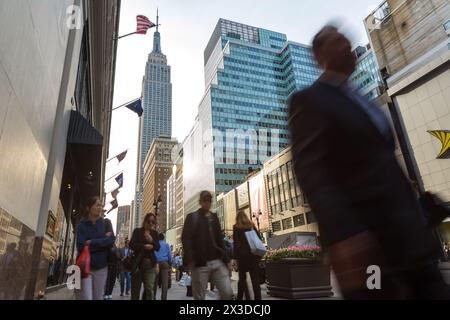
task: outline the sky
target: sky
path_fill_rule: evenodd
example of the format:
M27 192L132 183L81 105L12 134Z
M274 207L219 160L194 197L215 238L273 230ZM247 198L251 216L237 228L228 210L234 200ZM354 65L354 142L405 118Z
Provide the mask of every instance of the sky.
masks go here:
M123 0L120 21L120 35L134 32L136 27L136 16L140 14L147 16L151 21L156 22L156 11L159 7L162 52L167 56L171 70L173 90L172 122L172 135L182 142L190 130L196 116L199 103L205 91L203 52L219 18L223 18L249 25L287 34L288 40L306 44L310 44L315 33L325 24L336 19L343 19L347 30L355 45L368 43L363 20L382 0L322 0L318 1L304 0L231 0L224 1L210 0ZM138 129L138 116L125 108L121 108L113 112L110 148L110 158L128 149L127 158L120 164L115 160L108 162L106 170L106 179L124 170L124 185L118 197L119 205L129 205L134 198L136 177ZM141 96L142 82L146 61L152 49L154 29L150 29L146 35L134 35L119 40L113 105L116 107ZM108 192L117 186L113 179L106 183L105 191ZM116 227L116 211L112 211L108 216ZM107 202L113 200L108 195ZM107 204L106 209L111 206Z

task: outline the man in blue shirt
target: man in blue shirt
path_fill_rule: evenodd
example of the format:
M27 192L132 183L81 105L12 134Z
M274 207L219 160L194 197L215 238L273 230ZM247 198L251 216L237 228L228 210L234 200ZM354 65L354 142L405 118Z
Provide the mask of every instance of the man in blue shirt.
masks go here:
M167 300L167 294L169 283L170 271L172 263L172 257L171 250L169 244L165 240L164 234L160 233L159 238L160 247L159 251L155 252L159 267L159 273L157 277L157 281L159 282L161 289L161 300ZM155 299L156 295L157 287L155 283Z
M129 247L129 241L127 238L125 241L125 245L124 247L120 249L120 256L121 260L120 267L120 286L121 292L120 296L124 296L124 292L125 290L127 296L129 295L131 287L131 272L125 267L124 262L127 257L131 256L131 253ZM125 285L126 287L126 292L125 289Z
M180 281L183 274L183 265L181 253L177 252L174 258L174 262L173 263L177 271L176 276L176 281Z

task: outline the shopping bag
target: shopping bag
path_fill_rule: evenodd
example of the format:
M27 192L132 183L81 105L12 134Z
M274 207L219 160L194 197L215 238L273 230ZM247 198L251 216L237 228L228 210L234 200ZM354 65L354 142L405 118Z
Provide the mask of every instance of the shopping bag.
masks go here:
M244 232L252 254L259 256L264 256L267 250L266 249L264 244L259 237L255 230L251 230L251 231Z
M188 277L187 273L186 275L185 273L180 280L179 283L179 285L185 287L186 285L186 280Z
M91 264L90 262L91 258L90 254L89 247L88 245L85 245L83 250L79 256L76 261L76 265L80 268L81 274L81 278L83 279L89 277L91 273Z
M191 276L187 276L186 280L185 278L185 283L186 287L188 287L192 285L192 280Z

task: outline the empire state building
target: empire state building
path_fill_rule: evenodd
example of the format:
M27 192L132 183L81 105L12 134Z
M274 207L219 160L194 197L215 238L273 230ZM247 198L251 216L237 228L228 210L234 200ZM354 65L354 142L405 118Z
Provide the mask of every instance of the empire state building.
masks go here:
M143 79L142 92L142 105L144 112L140 120L139 130L136 189L135 207L133 221L133 228L137 227L141 224L143 192L144 168L144 162L147 154L155 138L162 136L171 137L172 131L172 96L171 69L167 62L167 57L162 53L161 46L161 36L159 32L159 15L153 41L153 49L149 56L146 64L145 75Z

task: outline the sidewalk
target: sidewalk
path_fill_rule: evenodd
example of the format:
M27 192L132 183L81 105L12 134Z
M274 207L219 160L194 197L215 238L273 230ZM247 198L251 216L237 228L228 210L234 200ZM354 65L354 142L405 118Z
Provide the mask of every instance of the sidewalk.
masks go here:
M186 288L178 284L173 277L172 280L172 287L168 292L168 300L192 300L192 297L186 297ZM75 300L74 292L64 287L60 289L46 294L43 300ZM335 296L328 298L318 298L313 300L337 300L342 299L336 279L333 273L331 273L331 285ZM440 268L445 282L450 285L450 262L441 262L439 266ZM113 292L113 300L129 300L131 296L120 297L120 287L119 282L117 282ZM281 300L281 299L269 296L267 293L267 288L266 284L261 286L263 300ZM216 288L214 292L210 291L207 292L206 300L216 300L218 292ZM237 293L237 273L233 273L232 280L232 287L234 292ZM160 292L158 289L157 298L160 298Z
M186 287L180 286L175 280L172 276L172 286L168 293L168 300L183 300L188 301L194 299L191 297L186 297L186 291L187 291ZM120 297L120 286L116 285L114 289L113 296L113 300L128 300L131 298L128 296ZM267 295L267 288L266 284L261 286L263 300L283 300ZM206 300L218 300L218 292L216 288L214 291L207 291ZM238 285L237 277L237 273L233 273L232 280L232 287L235 294L237 293L237 283ZM336 296L336 291L333 289L335 293L335 297L314 299L315 300L335 300L340 298ZM157 300L159 300L161 292L158 287ZM208 287L209 290L209 284Z
M168 300L185 300L187 301L192 300L192 297L186 297L186 287L180 286L175 280L173 275L172 280L172 286L168 293ZM65 287L45 295L44 300L75 300L74 292L70 290ZM335 280L332 273L331 279L331 283L335 296L328 298L319 298L313 300L333 300L340 299ZM130 296L120 296L120 286L118 280L115 287L113 291L113 300L130 300ZM263 300L283 300L267 295L267 288L266 284L261 286ZM218 292L216 288L215 291L208 291L206 296L206 300L218 300ZM233 273L232 280L232 287L234 292L237 293L237 273ZM157 298L159 300L161 292L158 287Z

